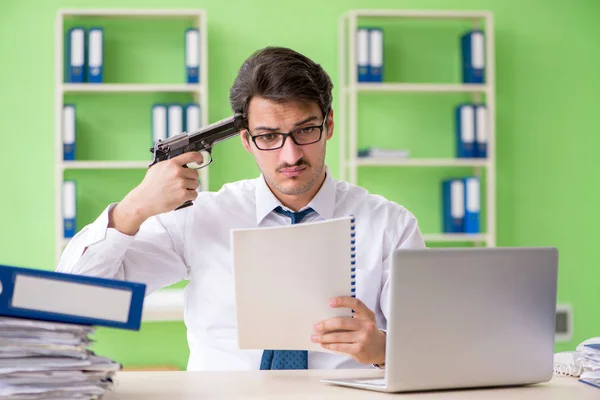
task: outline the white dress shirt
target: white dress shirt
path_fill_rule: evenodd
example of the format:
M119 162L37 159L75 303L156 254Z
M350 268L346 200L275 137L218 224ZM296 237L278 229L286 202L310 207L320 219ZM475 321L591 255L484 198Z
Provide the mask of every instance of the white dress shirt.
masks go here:
M290 218L273 211L280 204L261 176L256 179L240 181L225 185L217 192L200 192L193 206L152 217L143 223L139 231L133 236L125 235L113 228L108 228L108 213L115 204L110 205L94 222L81 230L69 243L63 254L57 271L142 282L147 285L147 293L186 279L184 318L190 352L187 370L242 370L259 369L263 350L241 350L237 348L236 315L230 236L230 229L279 226L291 224ZM327 176L320 190L307 206L315 209L301 223L354 215L356 223L356 297L374 311L380 328L385 329L389 306L387 301L391 255L397 248L424 248L425 244L416 219L407 209L380 196L370 194L364 189L342 181L335 181L327 170ZM308 367L312 369L357 368L372 368L372 365L361 365L348 356L321 352L308 352ZM305 249L289 249L290 253L300 256Z

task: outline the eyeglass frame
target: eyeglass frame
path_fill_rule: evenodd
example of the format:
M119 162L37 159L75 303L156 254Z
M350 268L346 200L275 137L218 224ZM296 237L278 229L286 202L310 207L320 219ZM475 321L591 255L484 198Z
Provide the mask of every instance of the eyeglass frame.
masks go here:
M263 134L256 135L252 135L252 133L248 127L246 129L248 134L252 139L252 141L258 150L265 151L270 151L282 149L285 144L287 137L291 137L292 140L296 145L301 146L313 144L319 142L322 138L322 134L325 128L325 125L329 115L330 109L325 113L323 122L319 125L307 126L291 131L287 133L279 132L274 132ZM256 138L274 134L283 135L283 140L281 146L269 149L263 149L259 147L256 143ZM319 134L319 138L313 142L307 143L298 143L293 135L297 132L308 128L318 128L320 132Z

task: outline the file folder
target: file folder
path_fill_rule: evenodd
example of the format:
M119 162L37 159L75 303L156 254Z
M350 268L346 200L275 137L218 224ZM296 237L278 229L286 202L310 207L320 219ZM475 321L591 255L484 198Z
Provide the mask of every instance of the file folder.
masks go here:
M480 207L481 203L480 198L480 183L478 177L469 177L465 179L465 205L464 228L465 233L480 233Z
M168 110L167 127L168 125L167 135L169 138L174 136L183 132L183 110L181 104L172 104L168 106Z
M80 83L84 82L84 71L85 57L84 53L85 47L85 33L84 28L76 27L69 30L67 34L66 47L66 59L67 77L66 81L70 83Z
M159 141L163 141L167 139L167 106L163 104L154 104L152 108L152 146Z
M201 124L200 106L198 104L190 103L185 105L185 131L189 133L200 128Z
M460 233L464 231L465 206L464 201L465 191L464 186L464 180L460 179L449 179L443 181L442 185L443 207L442 211L443 219L443 229L444 233Z
M379 28L371 28L369 31L369 80L372 82L383 82L383 30Z
M103 28L90 28L88 34L88 82L93 83L103 83Z
M195 28L191 28L186 30L185 35L185 49L186 69L187 83L199 83L199 30Z
M358 82L369 82L369 30L365 28L361 28L357 30L357 53L358 75Z
M456 156L459 158L471 158L475 157L475 107L471 104L462 104L456 107Z
M475 108L475 140L476 144L475 149L475 156L479 158L487 158L487 154L488 134L489 130L488 125L488 108L484 105L477 105Z
M463 83L471 83L480 84L485 82L485 63L484 40L484 33L478 29L465 33L461 38L462 63L463 79Z
M62 125L63 149L63 160L75 160L76 137L75 106L71 104L67 104L63 106Z
M0 315L14 317L76 324L105 326L139 331L141 321L143 302L146 289L146 284L41 270L0 265L0 286L2 290L0 297Z
M63 216L63 222L64 238L71 238L75 235L76 229L76 182L72 180L65 180L63 183L63 200L62 204Z

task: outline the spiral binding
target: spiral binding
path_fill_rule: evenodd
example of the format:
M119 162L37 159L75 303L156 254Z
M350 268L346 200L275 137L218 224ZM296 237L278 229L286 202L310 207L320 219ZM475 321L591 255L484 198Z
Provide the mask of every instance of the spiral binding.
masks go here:
M356 298L356 247L355 242L356 244L355 233L355 220L354 216L351 216L351 231L350 236L351 250L350 254L351 258L351 296Z

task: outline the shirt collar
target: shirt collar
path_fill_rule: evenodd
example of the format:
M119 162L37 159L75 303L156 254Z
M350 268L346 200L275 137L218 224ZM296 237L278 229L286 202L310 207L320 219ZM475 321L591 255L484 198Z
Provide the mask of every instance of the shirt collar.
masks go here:
M321 188L305 208L310 207L322 217L325 219L329 219L333 218L334 212L336 188L335 182L329 170L326 166L326 176ZM257 178L256 187L256 206L257 226L261 223L264 218L278 206L281 206L286 209L271 191L266 182L262 174Z

